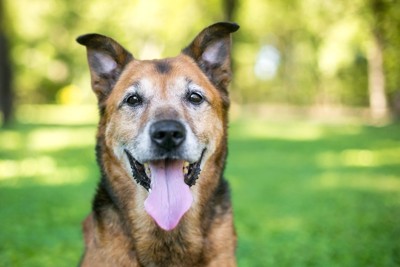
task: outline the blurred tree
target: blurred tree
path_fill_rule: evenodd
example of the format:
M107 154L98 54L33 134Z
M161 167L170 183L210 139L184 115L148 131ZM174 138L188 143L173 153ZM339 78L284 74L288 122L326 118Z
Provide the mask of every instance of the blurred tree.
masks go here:
M120 0L117 6L105 0L82 1L78 0L17 0L0 0L7 4L8 13L13 15L9 38L15 75L14 86L18 101L22 103L80 103L91 99L84 52L74 41L76 36L89 32L98 32L114 38L131 51L136 58L147 59L175 55L206 25L222 20L236 21L242 28L235 36L233 55L235 72L232 93L235 100L249 102L276 102L306 105L349 105L366 107L375 100L379 100L381 106L396 106L400 93L400 1L394 0L323 0L207 0L203 1L189 0L164 1ZM368 82L375 89L368 90Z
M233 21L234 19L236 9L238 0L223 0L225 15L225 20L228 21Z
M387 97L395 104L395 96L400 94L400 49L400 1L390 0L360 0L348 1L288 0L284 1L272 0L265 1L257 0L239 2L238 14L239 22L243 25L241 33L246 32L246 36L241 35L238 46L239 72L243 98L252 101L262 101L268 100L298 104L315 104L368 106L370 101L373 113L385 114L388 108ZM257 69L261 62L268 64L275 62L262 52L267 45L277 49L281 59L275 63L278 67L278 73L272 77L266 68L263 76Z
M366 3L371 15L369 23L371 31L371 42L368 49L368 76L369 100L372 116L378 119L386 116L388 112L388 106L386 97L385 82L385 75L383 59L384 57L384 47L385 39L384 20L388 13L389 3L385 0L370 0Z
M10 123L12 118L13 102L12 85L11 81L12 81L11 65L9 59L9 52L8 41L4 26L5 22L4 13L5 15L3 0L0 0L0 109L3 114L3 124L6 125Z
M384 63L387 92L389 99L389 104L393 113L400 119L400 50L400 1L391 0L387 10L387 12L384 18L384 22L383 26L385 34L385 40Z
M82 101L91 101L92 95L87 87L88 81L87 69L84 50L75 42L75 38L83 33L96 32L107 35L116 39L133 53L136 58L147 59L178 54L181 50L201 28L216 21L223 20L225 15L221 0L195 1L177 0L172 4L168 1L120 0L117 6L105 0L82 1L78 0L38 0L34 1L26 0L5 0L9 13L13 14L12 43L13 66L16 73L15 86L19 103L78 103ZM77 101L78 94L82 100Z

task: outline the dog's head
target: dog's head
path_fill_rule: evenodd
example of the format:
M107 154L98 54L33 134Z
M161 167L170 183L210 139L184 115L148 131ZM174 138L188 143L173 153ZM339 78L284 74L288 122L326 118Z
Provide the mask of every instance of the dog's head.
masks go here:
M145 203L145 208L163 230L171 230L176 226L185 212L189 209L192 203L191 187L195 182L206 163L218 151L223 149L221 144L225 143L226 114L229 103L227 88L231 78L230 59L231 33L236 31L240 26L230 23L219 23L206 27L178 57L156 60L138 61L124 48L111 38L97 34L81 35L76 41L86 46L93 90L97 96L101 115L101 126L106 147L140 186L149 192Z

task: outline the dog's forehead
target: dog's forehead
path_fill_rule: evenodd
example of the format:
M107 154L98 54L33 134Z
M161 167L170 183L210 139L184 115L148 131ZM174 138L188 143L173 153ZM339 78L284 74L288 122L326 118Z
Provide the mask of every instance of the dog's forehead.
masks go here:
M217 93L214 87L205 75L196 64L188 57L184 55L179 55L178 57L172 58L152 60L134 60L128 64L119 79L114 89L113 95L118 98L124 95L126 91L133 87L141 88L142 90L157 93L167 93L172 90L185 89L190 82L195 84L204 90L212 97Z

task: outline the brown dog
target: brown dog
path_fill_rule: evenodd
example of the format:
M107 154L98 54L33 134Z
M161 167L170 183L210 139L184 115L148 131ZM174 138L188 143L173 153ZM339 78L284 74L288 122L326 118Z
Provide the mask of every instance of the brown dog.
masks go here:
M227 87L231 79L230 57L231 33L237 31L239 26L232 23L217 23L204 29L178 57L156 60L139 61L113 39L97 34L82 35L76 40L86 47L93 90L97 96L100 113L96 149L97 159L101 172L101 178L93 203L93 211L84 222L85 253L80 266L188 266L236 266L235 254L236 240L228 185L223 175L227 151L227 113L229 102Z

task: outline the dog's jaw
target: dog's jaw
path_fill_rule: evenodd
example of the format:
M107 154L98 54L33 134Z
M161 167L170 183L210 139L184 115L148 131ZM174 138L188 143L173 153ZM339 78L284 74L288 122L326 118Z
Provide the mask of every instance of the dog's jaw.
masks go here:
M130 152L129 151L125 149L125 152L129 161L132 174L132 176L136 181L138 184L142 186L148 191L150 190L150 186L151 182L149 177L146 174L146 172L144 166L134 159Z
M129 162L133 179L141 186L146 189L149 193L144 203L146 212L152 217L161 228L167 231L173 230L178 224L184 214L188 211L192 204L193 200L192 194L190 187L194 185L200 174L203 157L206 150L204 149L199 160L191 164L187 161L180 159L169 159L155 160L142 164L135 160L129 151L124 150Z

